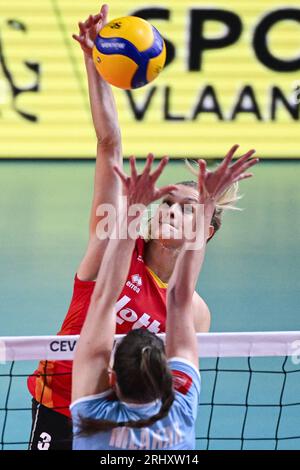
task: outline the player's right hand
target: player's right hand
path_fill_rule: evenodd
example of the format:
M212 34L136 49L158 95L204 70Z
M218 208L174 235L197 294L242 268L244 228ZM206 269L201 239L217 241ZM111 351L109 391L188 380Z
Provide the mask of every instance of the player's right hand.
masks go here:
M168 162L168 158L166 157L162 158L157 168L151 173L152 164L154 159L154 155L150 153L147 157L146 164L141 174L138 174L137 171L134 157L130 157L131 176L127 176L118 165L113 168L120 178L124 188L124 193L127 198L127 207L137 204L140 204L146 207L151 203L165 195L176 189L176 185L168 185L161 188L156 188L156 183Z
M100 12L95 15L89 15L86 21L78 23L79 29L79 34L72 34L73 39L77 41L80 45L83 51L88 57L92 57L92 51L96 37L98 33L103 27L107 23L108 11L108 5L104 4L101 8Z

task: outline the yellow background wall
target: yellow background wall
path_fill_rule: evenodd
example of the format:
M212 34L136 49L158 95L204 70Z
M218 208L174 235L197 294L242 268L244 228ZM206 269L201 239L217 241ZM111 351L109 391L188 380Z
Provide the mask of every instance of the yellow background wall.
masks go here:
M175 0L128 1L113 1L111 3L110 19L130 14L137 8L156 7L170 8L170 19L151 21L176 48L176 58L162 73L156 81L144 88L133 92L133 99L141 105L153 86L158 87L142 122L135 119L125 91L114 89L118 105L125 155L134 154L143 157L149 150L159 156L166 154L175 157L221 157L228 147L239 142L244 148L255 147L260 157L300 157L300 143L299 120L293 120L283 106L278 106L275 122L270 119L270 88L277 85L290 100L296 82L300 77L300 72L272 72L256 59L252 45L253 30L264 15L285 5L275 0L216 0L205 2ZM81 50L70 35L77 30L77 22L86 18L89 13L96 13L100 3L93 0L10 0L0 4L0 33L2 62L0 66L0 157L5 158L23 157L78 158L93 157L95 153L95 139L90 116L86 83ZM189 9L206 7L221 8L232 11L239 15L243 25L242 35L235 44L219 50L205 51L202 70L191 72L187 70L189 22ZM297 22L285 21L274 27L269 35L270 49L276 56L288 59L299 55L300 41L300 28ZM234 121L229 119L230 112L236 102L239 90L246 85L251 85L264 120L258 121L252 113L239 114ZM225 117L224 121L219 121L213 113L202 113L192 122L191 116L199 96L207 84L213 86ZM164 87L170 87L170 114L185 116L185 121L169 121L164 119ZM16 108L33 116L37 121L27 120L13 108L12 87L7 77L7 70L20 93L15 100ZM205 34L209 37L223 34L223 26L215 22L206 23ZM31 87L37 82L37 73L25 65L24 61L40 64L39 91L23 91ZM299 7L299 0L289 0L288 7Z

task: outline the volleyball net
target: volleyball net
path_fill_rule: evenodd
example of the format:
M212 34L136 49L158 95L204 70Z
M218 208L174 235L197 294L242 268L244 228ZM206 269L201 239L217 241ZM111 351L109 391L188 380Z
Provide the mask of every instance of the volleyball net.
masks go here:
M260 332L258 333L220 333L198 334L198 343L202 384L196 430L196 449L300 449L300 332ZM31 425L31 397L27 389L27 377L33 373L39 360L72 360L78 336L45 336L41 337L0 337L0 446L1 450L28 449ZM118 341L122 336L116 336Z

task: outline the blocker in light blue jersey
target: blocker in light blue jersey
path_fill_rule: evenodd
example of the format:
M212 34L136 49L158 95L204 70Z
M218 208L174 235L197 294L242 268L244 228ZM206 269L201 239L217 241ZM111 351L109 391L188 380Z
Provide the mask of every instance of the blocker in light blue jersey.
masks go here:
M73 450L118 450L122 449L137 450L190 450L195 449L195 426L200 390L200 374L193 364L181 358L173 358L168 361L172 373L175 392L175 399L167 416L163 419L146 428L136 429L124 427L115 428L107 432L100 432L87 437L77 435L79 428L79 417L117 421L139 420L153 416L159 411L161 404L160 400L145 404L129 404L116 400L111 390L95 395L81 398L72 403L70 407L73 421Z

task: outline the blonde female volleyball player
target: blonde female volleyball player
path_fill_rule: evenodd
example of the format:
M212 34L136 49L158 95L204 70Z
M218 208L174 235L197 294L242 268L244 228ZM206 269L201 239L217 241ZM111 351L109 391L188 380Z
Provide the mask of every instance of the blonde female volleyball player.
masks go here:
M122 164L121 140L116 108L111 88L96 72L91 55L91 50L96 32L107 20L108 7L104 5L98 15L89 17L85 23L80 23L80 34L74 37L80 42L83 50L87 73L92 114L97 136L97 158L96 163L93 200L90 221L90 235L87 250L75 276L73 294L70 306L60 331L59 335L79 334L85 319L95 285L95 280L108 243L108 239L100 240L96 228L101 218L96 213L96 209L103 204L109 204L118 209L121 192L121 185L113 169L115 164ZM178 184L175 192L166 195L163 201L164 218L170 221L159 224L157 231L148 242L140 237L136 242L128 278L116 303L117 333L126 333L132 329L143 327L154 333L164 332L166 321L166 288L184 240L176 236L192 216L188 204L197 202L198 198L197 184L192 182ZM30 443L30 449L69 449L71 445L71 429L69 408L71 396L71 381L72 361L42 361L36 371L28 380L29 390L33 397L33 422ZM196 331L209 331L210 315L207 305L195 291L191 300ZM223 207L233 203L236 197L234 185L220 196L213 215L210 230L210 237L220 228ZM245 169L255 163L255 159L249 160L254 151L250 151L241 158L240 163ZM229 155L233 155L237 147L230 149Z
M148 205L169 189L156 189L157 172L150 174L149 156L146 168L141 175L137 175L135 164L131 161L131 177L127 177L120 169L115 169L122 180L128 202L127 208L121 211L121 218L124 229L123 235L109 241L99 272L86 319L77 345L73 366L72 401L71 407L74 434L73 445L74 450L159 449L193 449L195 445L195 424L200 386L200 378L198 370L198 352L192 305L192 300L198 276L204 260L206 241L209 237L211 221L216 205L216 199L233 182L252 175L243 173L242 167L236 173L230 164L231 158L226 158L214 173L207 172L204 160L199 160L198 203L193 204L194 227L199 236L197 249L191 249L190 243L184 242L168 285L167 294L166 350L158 337L145 329L132 330L117 346L114 358L113 370L109 372L109 367L116 329L114 307L126 281L135 245L135 239L126 228L135 221L128 211L133 204ZM202 217L203 225L195 216L204 205Z

